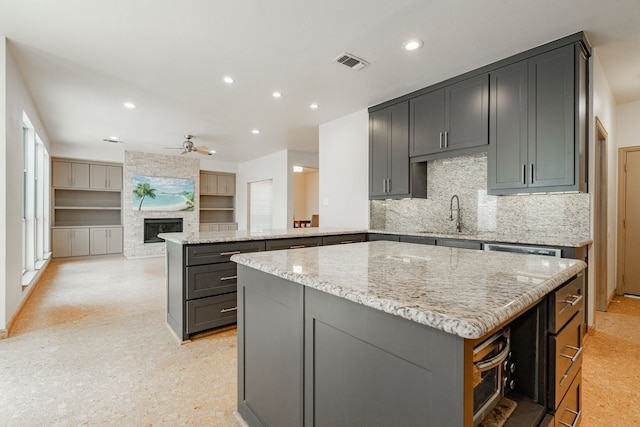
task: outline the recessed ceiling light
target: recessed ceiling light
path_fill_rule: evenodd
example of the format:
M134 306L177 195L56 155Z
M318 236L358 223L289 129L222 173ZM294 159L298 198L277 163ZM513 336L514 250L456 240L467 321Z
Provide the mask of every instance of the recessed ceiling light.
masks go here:
M318 109L318 104L314 103L313 102L310 106L311 109Z
M260 132L261 131L257 129L253 129L252 132L254 134L259 134Z
M298 172L303 172L304 168L301 166L293 166L293 172L300 173Z
M411 51L416 50L422 47L424 43L420 40L409 40L403 44L404 49L408 51Z
M274 91L272 95L274 98L278 98L282 97L282 94L280 92L276 91L275 92Z
M230 84L234 82L234 79L232 77L228 76L227 76L223 78L223 81L228 84Z
M125 102L123 105L127 108L132 109L136 108L136 105L131 102Z

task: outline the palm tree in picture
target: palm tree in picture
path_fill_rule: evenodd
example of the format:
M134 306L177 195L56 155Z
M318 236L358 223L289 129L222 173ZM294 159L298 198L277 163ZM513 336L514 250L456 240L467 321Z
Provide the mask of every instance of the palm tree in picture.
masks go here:
M135 195L136 199L140 199L138 210L141 210L142 204L144 200L147 196L152 199L156 199L156 189L151 188L150 183L138 183L136 187L133 191L134 195Z

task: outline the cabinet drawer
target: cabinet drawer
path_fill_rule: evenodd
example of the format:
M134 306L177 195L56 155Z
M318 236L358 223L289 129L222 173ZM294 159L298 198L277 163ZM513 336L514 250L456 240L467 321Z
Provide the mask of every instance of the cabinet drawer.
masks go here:
M251 241L249 242L240 242L213 244L206 244L187 246L186 251L186 265L189 266L215 263L228 262L232 255L240 253L263 251L265 247L263 241Z
M400 237L401 236L389 234L378 234L372 233L368 235L368 241L399 241Z
M227 262L223 263L186 267L187 283L187 299L193 299L228 293L236 291L237 277L237 265L233 262Z
M574 317L560 332L557 336L551 335L549 338L549 357L550 361L549 374L549 409L554 410L564 396L577 373L581 367L582 359L581 355L582 351L582 335L583 313L579 312Z
M428 245L435 245L437 240L433 237L410 236L400 236L400 237L399 241L402 242L419 244Z
M187 312L187 334L191 334L209 329L226 325L236 323L237 303L236 292L228 294L215 296L186 302Z
M583 308L584 301L583 297L584 293L584 277L583 273L579 273L576 277L554 292L550 294L549 303L550 301L549 314L549 332L555 334L566 324L568 320L572 318L574 314Z
M555 414L555 427L564 427L569 426L576 427L580 425L582 409L581 402L582 389L581 380L581 371L578 371L577 375L559 406Z
M366 242L366 234L347 234L345 235L324 236L322 239L322 244L327 245L344 244L360 242Z
M436 245L441 246L461 248L481 250L483 245L479 242L463 240L451 239L436 239Z
M307 238L298 238L284 239L270 240L266 241L266 250L272 250L291 249L307 247L313 247L322 245L322 237L311 237Z

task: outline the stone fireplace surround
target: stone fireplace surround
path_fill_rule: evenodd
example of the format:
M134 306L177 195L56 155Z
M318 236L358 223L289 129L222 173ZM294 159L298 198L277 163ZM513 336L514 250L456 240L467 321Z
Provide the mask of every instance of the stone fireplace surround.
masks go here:
M131 151L125 151L124 158L124 178L123 209L124 237L124 256L131 258L162 256L165 252L165 242L153 243L144 243L144 218L183 218L183 232L197 232L199 225L199 183L200 163L199 159L180 156L164 155ZM133 176L169 177L194 180L195 186L195 202L193 211L139 211L133 207Z

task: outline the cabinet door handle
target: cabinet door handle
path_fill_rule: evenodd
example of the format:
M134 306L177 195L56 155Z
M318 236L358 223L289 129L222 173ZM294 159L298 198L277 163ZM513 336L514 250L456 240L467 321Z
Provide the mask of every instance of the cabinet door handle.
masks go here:
M303 245L293 245L295 246L290 246L289 249L293 249L304 248L307 246Z
M226 256L238 254L242 253L239 251L230 251L228 252L223 252L219 254L222 256Z
M443 132L440 132L439 135L439 148L442 149L443 147Z
M352 240L348 240L346 241L341 241L340 244L349 244L354 242Z
M573 423L571 424L562 421L558 421L560 425L561 424L568 427L576 427L581 417L581 410L579 411L575 411L571 409L567 408L564 410L576 416Z
M565 304L568 306L574 306L584 297L581 295L569 295L568 297L572 298L571 300L565 299L562 300L557 303L561 304Z
M386 193L386 179L387 178L383 179L383 193Z
M583 348L582 347L578 347L567 345L565 345L565 347L575 351L575 354L572 356L561 353L559 355L566 358L570 359L572 364L577 360L582 352Z
M526 184L526 164L522 164L522 182L525 186Z
M220 281L225 281L230 280L237 279L237 275L233 275L235 276L229 276L220 278Z
M391 180L389 177L387 180L387 193L390 193L391 192L391 188L390 184Z
M444 134L444 147L447 148L448 148L448 131L445 131Z
M530 165L530 181L532 185L534 182L534 165L532 162Z
M223 309L219 312L221 313L225 313L237 311L239 309L236 307L231 308Z

